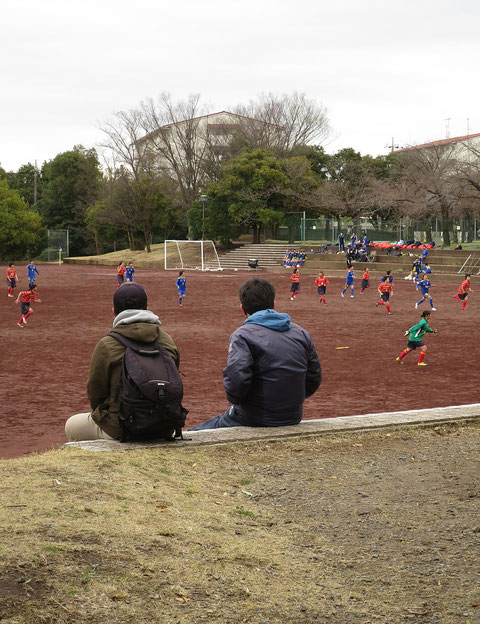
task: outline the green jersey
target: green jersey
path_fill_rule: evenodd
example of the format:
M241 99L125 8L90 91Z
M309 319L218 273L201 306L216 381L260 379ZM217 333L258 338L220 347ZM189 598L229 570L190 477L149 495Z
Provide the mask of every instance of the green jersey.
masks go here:
M408 331L410 335L408 340L411 342L420 342L426 332L429 333L433 333L433 329L429 328L428 324L425 318L422 318L417 324L411 327Z

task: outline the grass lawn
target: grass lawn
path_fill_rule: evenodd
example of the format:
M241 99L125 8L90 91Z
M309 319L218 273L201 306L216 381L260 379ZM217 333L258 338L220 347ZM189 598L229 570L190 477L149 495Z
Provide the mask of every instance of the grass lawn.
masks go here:
M410 621L423 624L477 624L479 615L478 558L480 538L480 494L478 490L480 426L473 424L442 427L211 447L154 449L112 453L88 453L73 449L1 461L0 520L0 621L6 624L71 623L173 623L398 624Z

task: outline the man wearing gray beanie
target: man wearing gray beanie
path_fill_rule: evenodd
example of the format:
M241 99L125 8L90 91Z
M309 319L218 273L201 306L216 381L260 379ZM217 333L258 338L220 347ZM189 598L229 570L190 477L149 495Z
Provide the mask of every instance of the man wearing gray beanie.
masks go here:
M119 418L119 409L118 398L121 381L123 356L126 347L113 337L108 335L99 341L93 352L87 385L87 393L92 411L88 413L76 414L68 419L64 427L68 440L122 439L123 433ZM113 310L115 315L113 326L116 333L140 343L151 343L156 341L169 352L178 368L180 359L179 353L172 338L160 328L161 323L158 316L147 309L147 293L139 283L123 283L116 291L113 298Z

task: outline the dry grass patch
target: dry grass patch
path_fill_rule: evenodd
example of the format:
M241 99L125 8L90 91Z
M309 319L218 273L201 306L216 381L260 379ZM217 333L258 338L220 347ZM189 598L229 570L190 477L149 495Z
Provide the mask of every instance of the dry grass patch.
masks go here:
M94 622L242 623L346 624L419 622L423 624L477 624L480 598L477 586L479 540L478 450L480 427L472 425L384 434L379 433L217 447L153 449L122 453L87 453L72 449L1 462L0 621L11 624Z

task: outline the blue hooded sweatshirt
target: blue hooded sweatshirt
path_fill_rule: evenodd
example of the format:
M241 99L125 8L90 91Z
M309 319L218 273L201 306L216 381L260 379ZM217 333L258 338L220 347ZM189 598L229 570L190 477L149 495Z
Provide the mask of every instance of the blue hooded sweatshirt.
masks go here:
M224 386L228 399L235 407L235 414L240 423L249 426L280 426L296 424L301 420L304 400L318 389L321 382L321 369L319 360L310 334L297 324L292 323L288 314L279 313L272 309L266 309L253 314L246 319L241 327L233 333L230 340L227 364L223 372Z

